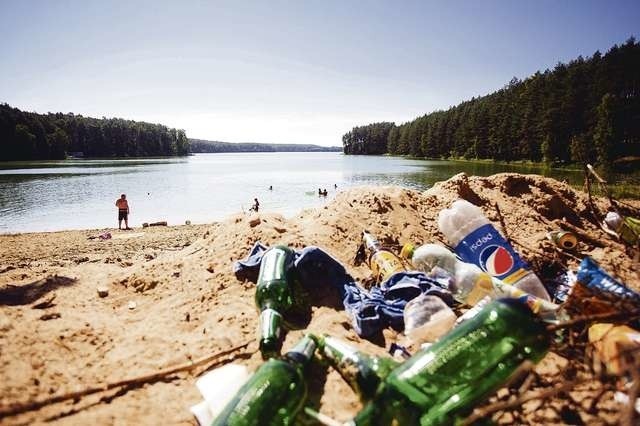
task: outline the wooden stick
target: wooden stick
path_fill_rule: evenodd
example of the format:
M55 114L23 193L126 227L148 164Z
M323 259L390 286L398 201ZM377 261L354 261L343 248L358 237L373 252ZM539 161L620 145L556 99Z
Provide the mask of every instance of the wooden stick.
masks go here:
M328 426L341 426L344 424L337 421L326 415L314 410L310 407L305 407L304 412L308 417L318 422L323 425Z
M590 379L579 382L570 381L543 391L523 395L517 398L512 398L506 401L500 401L483 408L476 410L462 422L462 425L469 425L496 412L505 410L506 409L520 406L526 402L538 399L545 399L572 388L576 385L591 380Z
M587 168L590 173L594 175L594 177L598 180L599 184L602 188L611 206L617 213L618 211L615 200L613 198L608 188L608 182L598 175L594 168L589 164L587 164Z
M600 322L610 320L621 320L630 321L640 316L640 309L631 311L610 313L605 313L588 315L577 317L567 321L556 324L551 324L546 327L549 332L553 332L559 329L567 328L574 325L597 321Z
M595 178L602 184L607 184L607 181L605 180L601 177L599 175L595 170L591 164L587 164L587 166L586 166L589 172L594 175Z
M505 238L510 244L511 242L507 229L503 216L501 213L498 203L497 202L493 204L497 212L498 216L503 232Z
M72 399L78 399L84 396L109 390L117 387L138 385L155 382L169 375L176 373L190 370L196 367L222 358L248 346L254 340L251 340L227 350L211 355L205 356L193 361L164 369L158 372L91 387L78 391L70 392L42 399L29 402L13 403L0 407L0 418L12 416L39 409L45 406ZM231 356L231 361L235 358ZM218 365L217 361L214 365Z

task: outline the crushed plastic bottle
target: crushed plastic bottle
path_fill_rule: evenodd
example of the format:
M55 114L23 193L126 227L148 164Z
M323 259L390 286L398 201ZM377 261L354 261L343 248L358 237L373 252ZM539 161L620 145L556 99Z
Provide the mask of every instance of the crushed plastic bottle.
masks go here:
M471 306L475 305L482 298L493 293L492 281L491 276L475 265L458 260L455 255L444 246L437 244L425 244L414 250L403 249L404 256L410 256L412 265L416 270L423 271L433 277L448 280L448 288L456 300Z
M446 333L453 327L457 318L455 314L439 297L430 295L423 294L408 302L404 310L405 335L407 336L411 344L420 344L426 342L433 342Z
M545 300L550 300L549 295L540 280L484 215L481 209L465 200L456 200L449 209L444 209L439 213L438 224L440 230L454 247L456 254L464 261L479 266L482 270L508 284L513 285L528 293Z

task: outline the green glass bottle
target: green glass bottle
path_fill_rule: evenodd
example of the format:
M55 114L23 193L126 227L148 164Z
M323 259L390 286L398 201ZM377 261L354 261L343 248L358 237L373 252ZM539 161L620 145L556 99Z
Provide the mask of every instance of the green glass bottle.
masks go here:
M281 359L271 358L262 365L240 389L213 422L211 426L221 426L288 425L293 424L296 417L303 407L307 397L307 386L304 373L306 366L313 357L316 346L315 341L310 336L305 336L293 349L285 354Z
M349 385L359 396L362 401L367 401L373 398L381 381L385 379L390 372L400 364L391 358L387 357L377 357L369 355L350 346L341 340L328 336L316 337L320 355L335 369L336 369Z
M530 310L527 306L515 299L500 299L487 305L478 315L456 328L433 345L417 353L390 373L381 386L374 400L365 406L351 422L356 425L449 425L466 416L480 402L489 396L506 383L517 368L526 360L537 362L543 357L549 348L550 338L544 324Z
M264 359L278 355L282 341L283 333L283 315L293 307L293 298L289 278L294 258L294 251L286 246L275 246L267 251L263 257L261 263L255 296L255 302L260 312L259 339L261 353Z

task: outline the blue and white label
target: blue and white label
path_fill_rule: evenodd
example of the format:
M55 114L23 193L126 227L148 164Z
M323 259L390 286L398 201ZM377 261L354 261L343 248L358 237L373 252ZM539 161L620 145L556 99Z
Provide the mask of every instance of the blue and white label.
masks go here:
M510 284L520 279L528 272L529 268L527 264L522 260L512 247L491 224L486 224L467 235L455 248L456 254L465 262L475 264L490 275Z

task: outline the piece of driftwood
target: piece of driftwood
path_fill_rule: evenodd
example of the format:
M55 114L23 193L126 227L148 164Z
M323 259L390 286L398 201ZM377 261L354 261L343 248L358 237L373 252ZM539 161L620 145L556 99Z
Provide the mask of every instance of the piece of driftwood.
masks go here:
M159 222L146 223L146 222L142 224L143 228L149 227L160 226L166 226L168 225L167 221L157 221Z
M0 418L12 416L39 409L46 406L68 400L77 400L85 396L119 387L125 387L138 386L158 381L168 376L179 372L188 371L207 363L219 360L221 358L232 354L248 346L253 340L244 343L212 355L208 355L192 361L145 375L131 378L87 388L77 391L56 395L38 400L27 402L12 403L0 407ZM209 366L209 368L219 364L219 361ZM230 360L235 359L232 356Z

